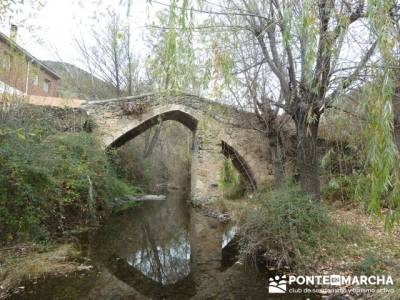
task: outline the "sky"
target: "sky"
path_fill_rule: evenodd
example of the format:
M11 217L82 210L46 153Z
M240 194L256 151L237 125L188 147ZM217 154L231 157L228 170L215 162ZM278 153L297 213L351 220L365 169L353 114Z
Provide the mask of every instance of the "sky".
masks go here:
M20 6L20 11L12 13L9 17L2 21L0 25L0 31L9 36L10 23L16 23L18 26L18 35L17 42L37 58L41 60L54 60L67 62L80 65L78 53L74 44L74 39L82 36L83 38L90 39L88 33L90 29L100 25L102 18L102 13L106 12L108 8L115 8L120 9L122 13L127 13L127 5L121 4L121 0L47 0L44 6L39 9L27 9L29 5ZM145 51L143 39L146 25L154 19L155 12L159 8L150 6L146 0L132 0L132 4L130 12L130 23L137 52L141 52Z
M0 22L0 31L8 35L11 22L19 26L17 42L23 47L40 60L51 60L67 62L85 69L85 65L81 60L74 41L77 38L82 38L90 44L90 32L92 28L103 26L102 21L106 19L102 15L110 8L120 10L121 14L128 14L126 2L131 1L131 7L129 20L137 56L146 57L148 52L144 42L144 37L146 33L146 25L154 22L157 11L168 8L166 6L157 4L158 0L149 5L149 0L25 0L25 4L11 14L9 18L3 18ZM357 40L357 43L351 42L346 43L341 54L341 62L344 67L361 55L363 46L358 48L358 44L363 45L368 39L368 32L363 29L361 25L354 24L351 26L361 26L359 29L354 30L349 39ZM38 10L26 9L32 6L36 7L39 1L46 1L44 6ZM168 4L170 0L161 0L162 3ZM200 14L200 19L205 16Z

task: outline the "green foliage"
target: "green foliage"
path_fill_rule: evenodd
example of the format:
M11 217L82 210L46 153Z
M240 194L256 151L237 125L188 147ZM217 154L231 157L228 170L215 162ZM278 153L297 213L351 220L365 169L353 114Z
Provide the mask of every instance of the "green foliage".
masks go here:
M394 89L393 72L388 70L387 71L377 74L374 82L365 88L364 93L363 114L367 121L363 131L364 145L366 162L364 173L364 178L360 178L357 197L366 201L368 211L375 214L380 214L383 208L388 208L386 215L386 221L387 229L390 229L394 223L399 221L400 198L399 181L399 153L394 140L393 129L393 122L392 97Z
M155 48L152 57L149 59L148 64L152 77L156 78L155 85L160 90L176 91L185 90L197 90L201 83L200 66L195 58L193 43L193 32L192 15L189 13L187 0L173 0L170 4L168 15L161 13L158 17L158 22L167 29L161 32L155 31L150 32L153 42Z
M367 253L367 254L359 263L355 265L355 270L356 270L358 274L369 275L367 276L376 275L382 273L382 271L380 267L381 263L382 263L380 258L375 255L377 254L371 253Z
M391 181L392 171L396 164L397 150L393 137L393 113L391 103L391 98L393 86L390 84L389 74L382 74L375 78L376 82L370 85L366 88L365 115L367 119L367 123L364 131L368 161L367 172L367 176L370 181L370 187L366 192L368 196L368 207L371 212L380 213L380 211L385 195L391 187Z
M237 197L243 196L245 189L240 178L240 174L238 172L235 168L231 159L229 158L225 158L223 164L223 165L220 171L220 185L223 191L225 197L232 199L239 198Z
M209 79L212 80L212 92L214 96L219 98L223 96L223 92L226 88L234 83L234 77L232 73L235 67L232 55L229 51L226 51L225 46L228 44L232 44L233 48L237 46L235 40L230 37L228 33L216 33L211 46L212 50L212 58L210 66L209 64L210 71L212 74Z
M332 201L340 200L343 202L353 202L357 200L356 194L357 189L360 185L360 174L363 166L360 164L362 163L360 159L361 155L359 149L355 148L350 145L342 145L339 142L330 148L323 157L321 161L321 167L322 171L321 174L323 178L324 184L321 191L324 199Z
M241 255L248 259L253 259L265 251L269 259L273 260L277 267L288 266L294 269L304 271L313 268L320 258L335 256L339 257L343 254L337 244L349 245L347 243L364 243L365 237L361 227L346 223L336 224L329 216L328 209L321 201L317 201L303 193L298 186L291 183L286 183L278 189L259 192L255 195L254 202L255 207L251 206L244 211L239 222Z
M311 0L307 0L303 2L303 7L301 10L301 21L299 25L299 30L301 37L303 41L307 46L305 49L304 58L303 73L306 81L311 87L311 83L313 74L313 67L314 67L317 55L316 54L317 44L318 20L317 3Z
M223 165L221 169L220 174L221 185L225 188L235 185L239 184L239 175L235 169L233 165L232 160L228 158L226 158L223 163Z
M0 147L0 217L2 221L0 225L1 236L8 242L25 239L42 239L52 232L61 232L69 226L87 221L94 216L100 217L107 210L107 202L115 197L135 193L134 189L117 178L109 162L107 156L91 135L84 133L67 133L51 135L43 138L25 127L20 136L13 133L20 129L10 130L8 134L3 135Z
M374 69L374 81L365 88L364 114L367 120L364 132L364 137L367 157L366 174L366 179L370 184L364 185L364 189L360 189L364 198L367 199L369 211L376 214L380 214L383 207L387 207L389 210L386 216L386 222L387 228L391 228L395 222L400 220L399 157L399 152L395 144L393 133L393 121L392 98L394 93L395 77L393 67L396 63L395 54L395 44L399 34L395 30L390 14L394 2L389 0L384 1L368 0L368 17L372 26L372 34L377 40L377 45L382 58L382 64L378 68Z
M255 201L259 204L258 209L250 209L245 212L240 223L242 252L246 255L255 255L258 250L263 249L267 249L276 259L278 265L285 264L291 265L297 263L306 265L313 255L318 252L324 243L330 236L331 225L326 209L320 201L316 201L302 193L299 187L292 184L285 184L280 189L258 194Z
M362 228L358 226L356 226L346 223L342 223L338 225L337 230L337 234L338 238L343 239L347 241L351 241L353 242L357 241L358 238L362 236Z
M354 174L350 175L341 174L333 175L333 173L329 180L323 187L321 191L323 198L331 201L340 200L344 202L350 201L351 202L355 200L356 189L357 187L359 176L358 174Z
M289 5L288 7L284 7L282 16L283 22L282 21L283 25L284 23L282 35L283 39L283 45L286 47L288 47L291 39L291 34L290 30L292 26L292 23L293 13L292 9Z

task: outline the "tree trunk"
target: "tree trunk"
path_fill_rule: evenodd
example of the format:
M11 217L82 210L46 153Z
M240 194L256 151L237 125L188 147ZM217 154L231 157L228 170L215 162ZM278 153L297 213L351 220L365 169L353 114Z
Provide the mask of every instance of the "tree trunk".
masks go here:
M270 143L269 142L270 154L272 159L274 172L275 182L276 185L279 186L284 182L285 176L283 160L283 152L282 154L283 148L279 136L274 137L273 136L269 137Z
M131 35L130 26L128 23L127 32L126 49L128 64L128 94L129 96L133 95L132 81L133 79L132 61L131 42Z
M313 122L308 124L307 119L307 113L302 113L295 117L297 136L297 169L299 182L303 191L317 199L320 199L320 159L317 146L318 136L319 119L314 120Z
M156 145L156 143L158 140L161 130L161 124L156 127L155 132L149 144L145 143L148 145L144 152L143 158L145 159L151 155Z

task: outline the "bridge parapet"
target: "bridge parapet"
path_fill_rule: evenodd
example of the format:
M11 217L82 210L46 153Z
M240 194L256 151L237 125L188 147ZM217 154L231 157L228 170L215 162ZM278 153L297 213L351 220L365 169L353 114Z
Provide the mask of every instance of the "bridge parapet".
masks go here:
M153 94L148 94L96 101L89 101L83 107L90 112L94 110L105 110L109 112L115 112L116 114L128 116L130 115L136 117L141 115L160 106L171 105L181 105L194 110L201 111L202 115L214 118L220 122L225 122L242 127L261 129L261 125L254 113L239 110L234 106L222 104L211 100L194 95L185 93L172 94L158 93L151 93Z

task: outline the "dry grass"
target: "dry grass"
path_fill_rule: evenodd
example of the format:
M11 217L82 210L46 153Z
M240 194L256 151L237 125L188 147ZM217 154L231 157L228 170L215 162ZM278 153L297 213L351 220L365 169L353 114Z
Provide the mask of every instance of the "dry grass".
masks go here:
M54 246L49 249L44 249L36 245L25 244L10 248L0 249L0 299L5 298L9 293L20 285L25 281L30 280L34 280L51 275L61 275L77 271L79 267L77 260L79 253L72 244L65 244Z
M208 208L214 211L218 214L229 214L230 218L234 221L238 220L241 214L243 213L244 209L254 206L255 206L254 202L247 198L231 200L223 198L218 198L217 200L208 204L207 205Z
M392 233L386 233L384 227L384 221L379 218L369 216L358 207L338 205L333 206L329 205L329 214L334 223L338 226L338 234L341 236L337 240L327 244L319 256L314 258L315 264L312 268L315 274L365 275L365 271L372 274L391 275L396 285L387 287L393 291L390 293L377 293L360 296L364 299L373 299L398 300L400 293L400 226L397 226ZM228 213L233 221L237 221L240 217L244 209L251 207L257 210L257 203L251 199L231 200L221 199L210 205L210 208L222 213ZM371 261L374 263L367 263Z
M400 291L400 226L395 227L392 233L386 233L384 229L384 221L377 217L372 217L365 214L360 208L348 206L337 206L331 208L330 214L332 219L338 224L347 224L354 227L359 227L358 236L354 236L348 243L337 245L338 251L333 255L327 256L320 268L328 272L341 272L345 274L360 275L365 275L359 273L370 272L373 274L390 275L394 281L393 293L376 293L364 298L373 299L399 299Z

